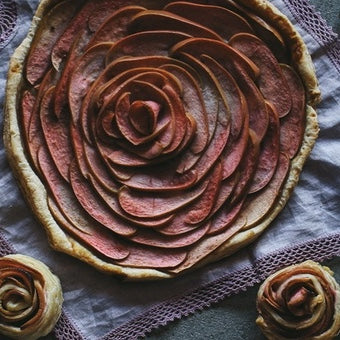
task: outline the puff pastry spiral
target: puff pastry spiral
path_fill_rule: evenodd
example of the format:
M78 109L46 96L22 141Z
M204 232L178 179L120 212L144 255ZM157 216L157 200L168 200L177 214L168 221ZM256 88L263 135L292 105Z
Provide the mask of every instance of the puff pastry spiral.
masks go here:
M306 261L300 264L287 267L269 276L263 283L258 291L257 304L259 315L256 322L268 339L282 340L280 339L322 339L329 340L334 338L339 334L340 328L340 292L338 283L336 282L330 269L312 261Z
M47 335L52 329L60 316L62 303L63 299L61 285L59 280L50 270L45 264L33 258L24 255L16 254L0 258L0 333L14 339L19 339L32 340Z

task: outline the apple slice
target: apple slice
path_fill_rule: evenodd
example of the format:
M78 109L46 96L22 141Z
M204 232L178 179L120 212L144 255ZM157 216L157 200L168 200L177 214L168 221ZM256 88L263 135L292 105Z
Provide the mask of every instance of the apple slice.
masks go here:
M122 260L116 262L121 266L137 268L169 269L175 268L181 264L185 259L187 255L187 251L181 248L177 249L170 249L153 247L131 244L133 243L128 243L126 246L129 252L129 256Z
M196 228L193 228L189 231L185 233L177 235L170 236L158 233L158 232L151 229L140 229L137 233L130 237L131 241L136 243L145 245L153 247L173 249L187 247L192 245L204 237L208 230L210 225L208 222L207 222Z
M82 101L90 87L95 80L104 68L105 66L105 58L108 52L112 45L111 43L103 43L94 46L88 50L86 52L77 62L77 66L74 70L70 79L68 94L69 104L73 122L76 126L80 116Z
M207 183L203 183L195 188L182 193L175 193L171 195L165 192L165 193L160 192L155 195L155 193L142 192L138 192L127 187L123 186L119 192L118 196L120 205L125 212L130 215L142 218L160 217L172 214L181 208L193 202L203 194L207 187Z
M228 206L228 204L225 206L221 207L221 208L213 217L211 222L211 226L208 231L206 235L216 235L224 231L229 228L236 219L238 216L242 208L244 203L244 199L239 202L233 206Z
M226 0L224 3L225 6L236 13L240 14L244 18L245 18L254 30L259 37L270 47L277 59L281 62L287 62L290 56L287 48L283 38L277 29L270 24L259 16L252 12L251 8L237 4L234 0Z
M197 224L203 222L209 215L214 206L220 190L222 178L222 167L219 161L214 165L207 177L209 178L207 186L201 197L191 206L190 211L184 221L189 224Z
M48 69L51 65L51 51L56 42L61 34L69 24L76 12L81 2L80 0L73 1L64 1L60 2L49 11L44 17L41 22L33 40L29 52L26 63L26 77L30 84L35 85L41 80Z
M287 175L290 166L289 159L286 154L280 152L279 162L275 173L268 185L260 192L248 196L245 203L244 208L242 211L241 216L247 219L247 223L242 230L248 229L258 224L271 210L277 200L280 191L283 183Z
M95 33L89 42L88 46L90 47L98 43L105 42L115 42L119 40L128 34L128 27L133 17L140 12L145 10L145 8L140 6L126 6L113 12L95 31Z
M194 78L188 69L188 65L184 66L180 66L169 62L169 63L161 66L161 68L169 72L178 79L182 87L181 99L186 110L194 119L196 126L196 133L194 139L189 147L192 154L197 154L203 151L207 144L209 136L208 129L207 115L203 98L203 96L200 90L200 85L197 79L198 77Z
M56 76L54 70L50 69L46 74L43 79L36 94L31 93L30 100L35 100L29 104L23 102L29 98L25 96L22 99L22 107L23 111L22 113L26 122L26 134L27 138L26 143L33 163L36 171L40 173L37 155L41 145L47 146L46 145L41 125L40 114L39 116L40 109L40 105L43 97L50 86L53 86ZM26 112L29 106L27 105L33 105L31 113Z
M80 216L82 215L76 216L72 213L71 222L69 214L67 220L62 211L67 211L67 209L60 209L55 201L50 196L48 199L48 206L51 213L60 226L83 244L85 244L95 251L111 260L121 260L127 257L129 253L128 249L125 247L124 243L120 242L113 233L111 233L100 225L96 225L96 221L88 219L84 219ZM78 225L81 225L81 229L79 229ZM72 208L75 207L73 202Z
M306 105L305 90L300 78L291 66L285 64L281 64L283 73L289 85L292 96L292 108L289 114L280 120L281 127L280 132L280 148L282 151L287 153L290 158L294 157L298 151L301 145L305 129L305 110Z
M146 228L159 228L168 223L175 217L171 215L161 218L154 217L150 218L139 218L129 215L127 215L125 211L121 208L118 199L118 193L113 193L110 191L106 191L95 178L90 174L88 179L92 186L107 206L110 209L118 216L127 223L129 224L131 223L139 227Z
M258 80L258 86L265 99L273 105L280 118L290 113L292 100L289 88L287 82L282 73L279 63L268 47L257 37L251 34L241 33L230 38L229 44L241 52L253 61L258 66L260 73Z
M185 33L191 36L202 37L219 40L223 40L219 35L212 30L203 26L197 21L192 21L185 18L169 12L162 10L147 10L135 15L132 19L129 25L129 31L133 33L147 31L175 31Z
M205 257L212 253L222 245L240 230L243 228L246 223L246 219L239 218L227 228L223 231L216 235L210 235L197 242L188 252L186 259L179 265L175 268L168 271L175 274L185 271L194 265L199 265L201 260L203 262Z
M267 132L264 138L261 143L259 156L258 163L251 186L248 193L253 193L258 191L264 188L268 184L272 177L276 169L279 158L280 148L280 127L278 114L273 106L267 102L266 102L269 115L269 124Z
M86 35L87 41L105 19L108 14L108 8L113 9L117 7L117 0L98 0L94 2L90 1L86 2L80 1L83 6L78 11L74 18L69 23L66 28L62 28L61 33L56 42L52 45L53 49L51 55L52 64L57 71L59 71L67 56L69 51L75 40L79 35L80 31L84 37ZM65 6L61 6L61 17L65 16L68 11ZM80 0L76 1L64 1L74 5Z
M80 174L75 162L72 162L70 169L70 182L74 193L77 200L81 204L85 211L97 221L110 230L111 230L119 235L128 236L136 232L136 228L130 224L127 224L123 221L106 206L102 199L93 189L89 184L87 180Z
M59 172L66 182L68 179L69 168L73 158L74 154L71 142L68 117L63 116L58 119L56 119L53 109L53 100L55 91L55 87L51 86L45 93L42 99L40 107L40 117L41 125L45 140L50 154Z
M202 25L209 28L220 35L224 40L228 41L231 36L237 33L244 32L252 33L253 31L251 27L244 18L234 12L220 6L209 5L205 4L199 4L181 1L170 2L164 9L165 10L174 13L184 18L198 22Z
M169 51L172 46L181 41L192 36L184 33L173 31L150 31L146 32L140 32L133 34L129 35L115 43L114 43L112 47L108 53L106 59L106 64L125 56L127 54L134 57L141 56L169 56ZM148 48L143 48L144 45Z

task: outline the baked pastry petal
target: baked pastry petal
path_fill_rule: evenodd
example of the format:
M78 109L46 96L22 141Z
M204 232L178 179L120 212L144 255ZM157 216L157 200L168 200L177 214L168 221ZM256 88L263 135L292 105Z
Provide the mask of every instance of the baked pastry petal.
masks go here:
M303 164L317 138L318 128L314 107L319 97L313 66L305 45L287 18L267 1L207 1L198 2L131 0L123 2L116 0L54 2L43 0L40 4L30 33L12 59L8 81L5 126L5 139L10 162L35 212L48 232L53 247L87 261L102 270L137 279L171 277L192 268L228 255L257 238L283 207L297 182Z
M14 339L26 339L31 340L39 338L50 333L59 318L63 299L62 290L59 279L55 276L45 264L31 257L19 254L0 257L0 333Z
M315 262L309 260L299 264L290 266L278 271L270 276L264 281L259 289L257 299L257 307L259 314L256 322L268 339L333 339L339 334L340 328L340 288L329 268L322 266Z

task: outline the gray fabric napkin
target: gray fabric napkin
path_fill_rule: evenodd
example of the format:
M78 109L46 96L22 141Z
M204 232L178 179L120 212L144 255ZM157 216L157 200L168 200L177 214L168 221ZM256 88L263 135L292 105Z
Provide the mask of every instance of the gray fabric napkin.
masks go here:
M174 280L158 282L138 283L127 283L99 272L87 265L66 255L53 251L48 244L46 235L26 204L9 167L7 162L2 139L0 143L0 232L6 245L13 246L16 252L32 256L45 262L61 279L65 301L63 310L65 318L56 328L56 337L66 339L95 339L99 338L114 339L132 339L159 325L193 312L225 297L243 290L264 278L269 272L283 265L311 258L318 260L323 260L340 254L340 105L340 69L338 57L334 51L336 36L328 31L327 39L315 34L317 30L307 24L300 12L307 13L311 7L296 4L295 0L273 0L274 4L291 19L303 37L313 58L322 93L322 101L318 108L320 128L320 136L312 153L304 168L300 181L286 207L270 227L257 242L229 258ZM17 0L18 19L16 35L8 45L0 50L0 103L4 102L4 91L9 58L15 49L25 37L38 1ZM0 114L1 132L3 128L2 105ZM76 329L71 335L72 324Z

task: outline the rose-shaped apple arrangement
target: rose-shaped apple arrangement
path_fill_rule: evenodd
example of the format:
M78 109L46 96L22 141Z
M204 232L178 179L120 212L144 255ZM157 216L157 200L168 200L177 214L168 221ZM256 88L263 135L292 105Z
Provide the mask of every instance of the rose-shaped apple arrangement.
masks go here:
M62 291L59 279L52 273L47 266L40 261L28 256L19 254L0 257L0 333L14 339L22 339L33 340L46 335L51 332L57 321L60 315L63 298Z
M54 246L108 271L132 277L170 277L184 271L209 258L219 258L250 242L266 227L283 206L297 180L301 167L313 144L318 131L314 109L306 105L306 90L298 74L300 60L305 65L311 65L305 46L289 22L269 4L261 7L254 1L254 6L271 15L273 20L280 18L285 21L286 42L274 27L246 8L227 0L223 6L213 0L208 4L195 2L102 0L98 1L63 1L49 9L49 1L43 1L36 16L42 16L26 58L20 92L19 124L26 155L47 192L47 197L36 197L33 207L48 230ZM318 97L314 73L303 72L308 79L307 104L315 104ZM31 196L39 195L30 180L20 179ZM72 245L60 239L61 232L72 238ZM12 165L19 171L16 159L12 156ZM7 144L12 153L12 133ZM299 49L298 57L291 53ZM281 190L286 183L285 194Z
M338 284L335 280L330 269L312 261L306 261L300 264L287 267L269 276L263 283L258 291L257 306L260 315L256 321L268 339L282 340L285 339L320 339L329 340L334 338L340 333L340 288Z

